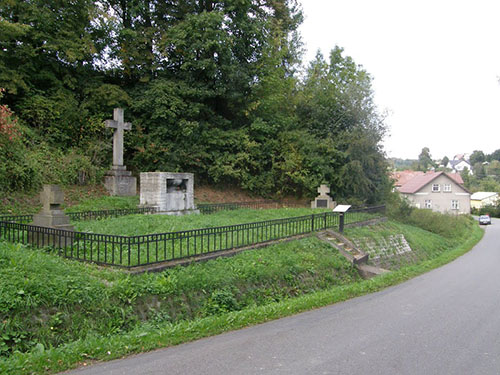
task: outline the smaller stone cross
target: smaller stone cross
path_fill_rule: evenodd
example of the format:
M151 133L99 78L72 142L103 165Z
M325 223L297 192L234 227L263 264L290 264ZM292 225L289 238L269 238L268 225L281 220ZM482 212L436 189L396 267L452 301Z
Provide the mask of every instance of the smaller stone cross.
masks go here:
M327 196L330 192L330 188L326 185L322 184L317 190L321 197L322 196Z
M122 167L123 165L123 159L124 143L123 145L124 130L131 130L132 124L128 122L124 122L124 110L121 108L114 108L113 120L105 120L106 127L115 129L113 137L113 166Z
M41 203L42 203L44 212L47 212L55 210L60 210L61 206L64 202L64 195L62 189L57 185L51 185L47 184L43 186L43 190L40 194Z

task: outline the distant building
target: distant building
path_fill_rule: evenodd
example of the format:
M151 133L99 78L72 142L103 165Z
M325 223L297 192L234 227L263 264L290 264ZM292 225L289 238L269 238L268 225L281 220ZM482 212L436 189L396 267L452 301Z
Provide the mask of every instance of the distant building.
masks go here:
M430 172L423 174L418 174L395 189L414 206L420 208L430 209L437 212L456 214L466 214L470 213L471 203L471 194L463 185L463 181L460 175L455 173L440 172Z
M490 205L494 205L498 204L499 200L499 196L498 193L494 192L477 192L471 195L471 207L474 208L479 209L486 206Z
M452 170L452 172L457 173L461 173L466 167L468 170L470 175L471 173L472 175L472 167L469 161L468 155L466 154L457 154L459 155L455 155L453 159L449 161L446 167L447 168Z

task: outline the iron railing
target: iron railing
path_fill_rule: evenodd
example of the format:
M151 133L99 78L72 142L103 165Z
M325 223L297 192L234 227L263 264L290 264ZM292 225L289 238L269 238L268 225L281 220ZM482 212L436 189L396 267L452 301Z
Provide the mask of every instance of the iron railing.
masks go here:
M206 204L198 204L196 209L199 209L201 214L211 214L219 211L226 210L233 210L245 208L252 209L266 209L288 207L305 207L305 205L296 204L292 203L287 203L276 201L256 201L252 202L234 202L228 203Z
M209 253L250 246L335 227L339 225L338 213L326 212L304 216L201 229L135 236L123 236L70 231L36 226L23 223L28 215L0 217L0 237L11 242L18 242L39 247L52 247L61 255L68 258L108 265L130 268L192 257ZM355 210L344 215L346 224L368 220L383 215L384 206ZM78 213L72 217L76 220L84 218L100 218L104 215Z
M154 213L158 210L156 208L148 207L141 207L143 208L125 209L103 210L90 211L78 212L66 212L65 214L73 221L90 220L94 220L136 214L141 214ZM25 215L6 215L0 216L0 221L6 221L20 223L32 223L34 215L32 214L27 214Z

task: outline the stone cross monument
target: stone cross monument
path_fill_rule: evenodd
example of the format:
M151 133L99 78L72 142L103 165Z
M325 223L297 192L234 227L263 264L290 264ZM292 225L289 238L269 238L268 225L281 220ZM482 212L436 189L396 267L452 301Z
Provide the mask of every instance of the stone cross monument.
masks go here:
M333 201L333 199L327 194L330 193L330 188L326 185L322 184L317 190L319 194L319 196L315 198L315 200L311 202L311 208L335 208L336 204L337 203Z
M124 130L131 130L132 124L124 121L124 110L121 108L115 108L114 113L113 120L105 120L106 127L115 129L113 137L113 165L111 170L105 175L105 186L110 195L123 196L131 196L136 195L136 190L137 182L135 177L131 176L131 172L126 170L126 167L123 163L123 158L124 144L123 140L124 134Z
M124 110L121 108L115 108L114 113L113 120L105 120L106 127L115 129L113 137L113 166L119 166L123 167L123 152L124 146L123 144L124 130L131 130L132 124L128 122L124 122Z

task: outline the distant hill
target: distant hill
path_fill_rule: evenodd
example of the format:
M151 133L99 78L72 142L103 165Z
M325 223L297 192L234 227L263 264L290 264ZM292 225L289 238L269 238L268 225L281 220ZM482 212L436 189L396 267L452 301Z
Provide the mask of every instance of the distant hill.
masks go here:
M419 162L418 161L417 159L409 159L393 158L389 158L388 160L390 165L394 168L392 169L401 170L409 169L414 165Z

